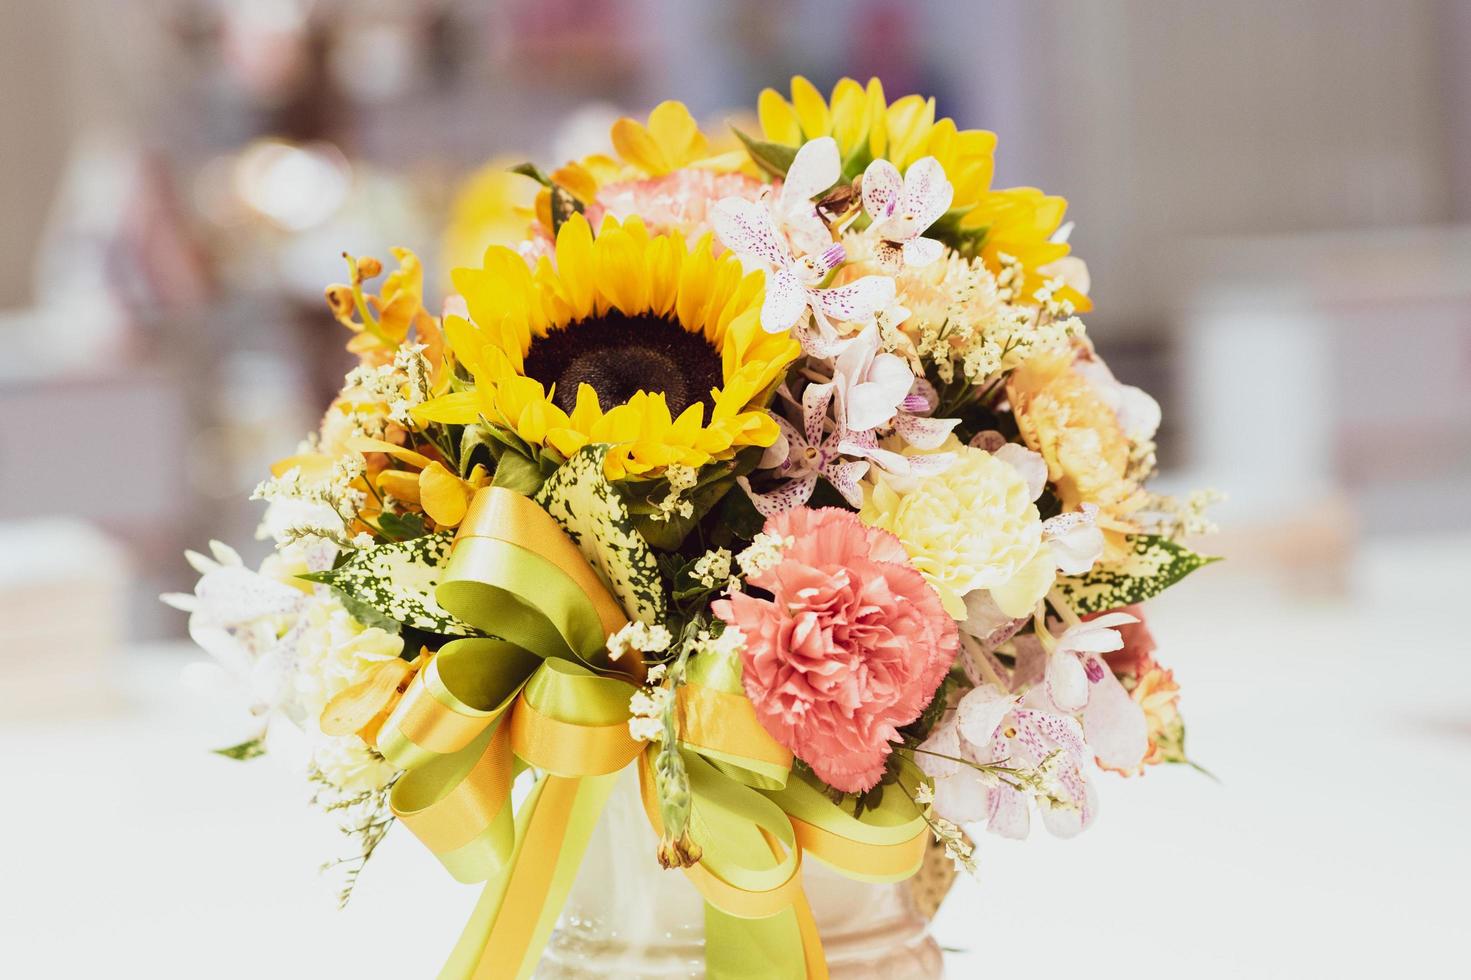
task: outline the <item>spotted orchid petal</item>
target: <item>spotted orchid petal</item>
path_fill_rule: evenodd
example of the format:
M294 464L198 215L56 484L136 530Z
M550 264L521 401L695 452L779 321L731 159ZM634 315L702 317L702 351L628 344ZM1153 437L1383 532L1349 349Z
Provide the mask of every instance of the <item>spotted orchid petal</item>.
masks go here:
M850 284L834 288L812 291L816 304L824 315L840 321L865 321L894 300L897 286L891 277L872 275L863 277Z
M717 236L725 247L740 256L749 258L772 269L783 269L793 263L791 251L781 238L767 209L757 202L735 197L721 199L713 208L712 223Z
M780 425L786 421L777 416L779 428L777 439L768 447L764 451L758 463L758 469L774 469L783 465L788 461L791 451L791 441L784 431L780 431Z
M1073 651L1059 646L1048 657L1045 678L1046 694L1060 710L1068 712L1079 712L1087 705L1089 696L1089 683L1086 670L1082 661Z
M885 159L875 159L864 171L861 186L861 192L864 210L875 224L888 219L897 208L904 182L898 170L893 163Z
M1048 475L1048 467L1041 455L1019 444L1008 442L994 451L993 455L998 459L1008 464L1020 474L1027 483L1030 499L1035 501L1041 494L1045 488Z
M991 788L986 823L988 831L1009 839L1021 840L1026 838L1030 831L1030 812L1026 795L1005 785Z
M915 762L924 773L935 780L963 773L963 763L959 761L963 751L957 716L952 712L946 714L920 746L914 757Z
M1104 535L1096 523L1097 505L1085 502L1080 511L1057 515L1043 522L1042 532L1059 571L1067 575L1082 575L1089 571L1102 556L1105 545Z
M818 446L823 442L826 418L828 407L832 400L835 386L831 383L812 383L804 390L802 399L804 428L807 445Z
M1088 743L1101 764L1109 768L1133 771L1141 765L1148 748L1147 722L1141 706L1133 700L1117 678L1096 656L1097 665L1092 672L1099 678L1093 685L1081 717Z
M823 468L823 474L852 507L861 508L863 504L863 494L859 482L869 468L869 462L860 460L849 462L830 464Z
M916 268L928 265L938 260L944 254L944 245L937 240L925 237L918 237L903 243L901 250L903 264Z
M915 237L928 228L949 210L955 190L946 177L943 167L935 157L931 156L920 159L910 166L905 175L904 186L897 209L899 215L912 224L913 231L904 240Z
M781 333L789 331L803 316L808 306L808 292L796 274L789 268L782 268L767 274L766 290L761 312L761 325L767 333Z
M738 478L737 483L746 494L755 508L763 517L770 518L804 504L809 500L816 485L817 478L815 474L792 480L773 491L762 493L754 491L745 477Z
M956 706L957 720L960 733L967 742L976 745L986 745L990 743L1008 715L1016 708L1019 699L992 685L988 684L973 689L967 693Z
M918 449L926 451L936 449L944 443L960 420L956 418L940 419L927 417L901 412L891 421L895 431L910 445Z

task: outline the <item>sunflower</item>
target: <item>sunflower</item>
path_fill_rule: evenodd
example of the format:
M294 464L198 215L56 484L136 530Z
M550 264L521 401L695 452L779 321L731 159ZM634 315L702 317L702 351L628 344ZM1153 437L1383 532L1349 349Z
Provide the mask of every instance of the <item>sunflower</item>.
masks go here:
M471 318L446 317L446 331L458 362L474 375L474 388L434 398L414 410L421 421L459 425L484 421L510 430L532 447L548 447L566 457L588 443L612 443L606 464L609 478L656 476L670 465L698 467L748 446L768 447L779 437L776 423L762 406L800 348L791 336L765 333L758 320L765 290L762 273L746 274L734 256L714 257L708 236L689 248L681 235L651 236L640 220L606 220L597 238L581 214L564 222L555 240L555 262L544 256L533 271L515 251L494 245L486 251L482 268L457 269L452 276Z
M797 75L791 81L790 100L772 88L764 89L758 99L758 116L765 140L793 147L822 136L833 136L850 173L856 173L871 159L886 158L902 171L921 157L934 156L955 188L951 212L959 212L958 229L962 232L984 232L982 257L994 274L1002 271L1002 253L1021 263L1027 277L1018 300L1029 303L1048 276L1043 267L1069 253L1068 244L1050 241L1062 223L1067 201L1032 188L992 189L996 135L984 130L959 130L951 118L936 119L936 101L911 94L887 104L881 84L875 77L865 87L852 78L840 79L827 100L809 80ZM1080 309L1088 309L1088 298L1069 290L1064 294Z

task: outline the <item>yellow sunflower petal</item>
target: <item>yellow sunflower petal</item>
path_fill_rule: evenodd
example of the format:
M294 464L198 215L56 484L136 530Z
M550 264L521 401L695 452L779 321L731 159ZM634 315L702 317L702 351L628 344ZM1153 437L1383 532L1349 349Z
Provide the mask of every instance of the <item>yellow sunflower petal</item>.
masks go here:
M557 273L573 318L582 319L592 315L595 292L595 252L592 231L582 214L573 214L562 226L556 239Z

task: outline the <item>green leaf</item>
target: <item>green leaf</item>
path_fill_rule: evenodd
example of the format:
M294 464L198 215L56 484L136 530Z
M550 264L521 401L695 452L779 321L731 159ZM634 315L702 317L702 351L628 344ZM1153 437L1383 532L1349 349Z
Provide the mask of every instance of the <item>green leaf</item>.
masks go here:
M526 162L510 168L510 172L530 177L551 191L551 213L553 225L552 231L554 236L566 220L574 213L582 213L584 209L582 203L564 187L558 184L532 163Z
M554 186L553 181L533 163L528 161L509 168L509 172L526 176L549 188Z
M421 515L411 513L397 514L384 512L378 516L378 526L385 536L395 541L409 540L429 533Z
M505 451L499 458L491 485L510 489L527 496L533 496L540 490L546 478L539 463L517 452Z
M548 478L533 498L564 528L594 568L598 570L629 617L648 623L658 622L665 613L665 599L657 562L646 540L640 534L621 494L605 476L604 459L610 447L606 445L592 445L582 448Z
M773 177L784 177L788 171L795 156L798 148L782 144L757 140L732 126L733 132L743 144L753 160L760 168Z
M1059 578L1058 585L1067 601L1076 612L1084 614L1112 609L1147 600L1160 593L1195 570L1220 559L1201 555L1158 535L1131 535L1126 538L1130 552L1120 561L1099 565L1084 576Z
M861 139L847 158L842 163L842 176L847 180L853 180L865 171L874 158L871 151L869 141L866 137Z
M989 226L962 228L961 221L974 207L951 208L926 231L926 235L940 241L967 258L974 258L979 255L989 233Z
M394 621L423 631L456 636L477 636L479 632L448 613L435 601L434 594L450 554L454 532L444 531L406 541L394 542L355 552L344 564L329 571L305 574L299 578L329 585L343 593L352 602L359 603Z
M670 494L667 479L625 484L622 488L638 529L653 548L670 551L678 549L692 530L699 524L715 505L735 487L735 478L751 472L762 454L758 451L742 453L733 460L703 467L695 486L684 493L681 499L693 505L690 516L674 514L665 519L656 519L655 515L662 516L659 505Z
M237 744L222 748L211 750L213 754L239 761L247 761L262 756L266 753L263 736L257 736Z

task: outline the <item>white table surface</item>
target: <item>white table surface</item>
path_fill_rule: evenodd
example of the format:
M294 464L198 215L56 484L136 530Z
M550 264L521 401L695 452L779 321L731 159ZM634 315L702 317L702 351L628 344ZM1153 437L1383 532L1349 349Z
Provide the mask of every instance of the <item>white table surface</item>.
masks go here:
M1157 603L1152 625L1182 686L1191 753L1220 777L1220 784L1185 768L1154 769L1142 779L1099 775L1102 806L1097 825L1073 841L1053 841L1040 830L1025 844L979 836L979 879L960 882L936 921L952 977L1279 977L1468 976L1463 938L1471 902L1471 636L1463 626L1467 541L1396 542L1370 548L1355 569L1353 594L1340 600L1298 600L1206 571ZM333 883L315 870L338 847L332 827L303 803L308 792L297 774L278 759L239 764L207 753L243 730L232 705L195 698L177 679L189 655L175 647L132 651L119 658L117 710L69 720L0 719L7 770L0 808L0 977L433 977L478 892L450 880L407 833L395 828L363 876L350 910L336 912Z

